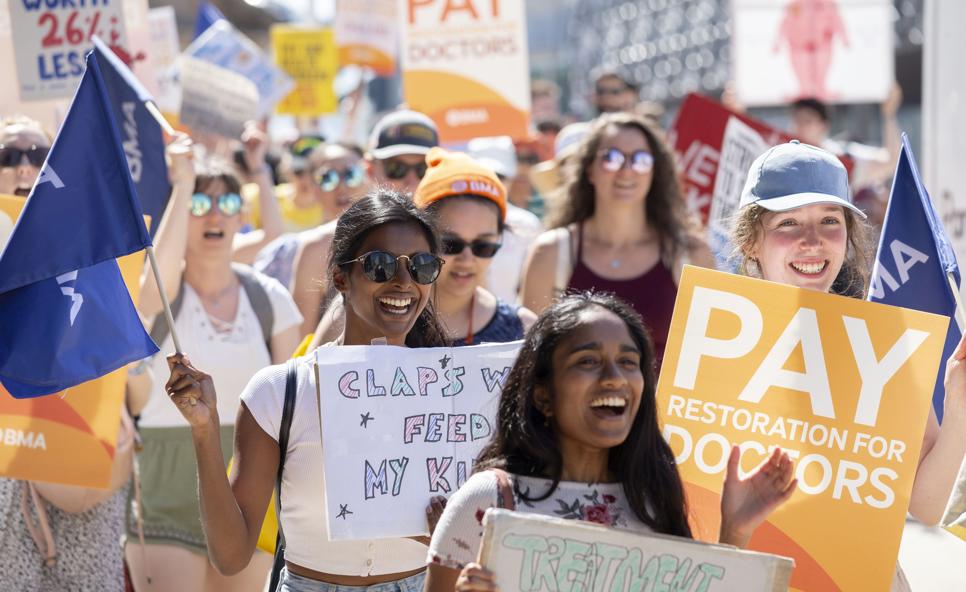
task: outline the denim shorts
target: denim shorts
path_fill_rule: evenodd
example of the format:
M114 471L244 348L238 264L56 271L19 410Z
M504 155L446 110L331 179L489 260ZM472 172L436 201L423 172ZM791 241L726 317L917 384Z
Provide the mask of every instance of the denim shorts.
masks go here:
M307 578L288 572L287 568L283 567L280 577L280 582L276 592L423 592L426 571L396 581L383 583L365 587L336 585Z

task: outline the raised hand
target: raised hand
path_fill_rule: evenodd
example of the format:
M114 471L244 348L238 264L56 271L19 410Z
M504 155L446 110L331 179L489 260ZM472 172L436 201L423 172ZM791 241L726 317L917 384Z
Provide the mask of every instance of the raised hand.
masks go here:
M171 372L170 377L165 386L165 390L171 399L179 409L191 427L204 427L218 424L216 401L216 396L212 378L208 375L194 368L186 356L178 352L167 357L167 361Z
M738 475L740 456L739 446L733 446L729 456L721 503L721 518L720 541L740 547L746 546L754 531L776 508L789 499L794 492L797 484L797 479L793 479L794 473L793 464L787 453L776 447L770 457L746 478L742 480Z
M476 563L469 563L461 571L457 579L455 589L458 592L497 592L500 588L496 585L493 573Z
M180 183L191 185L193 188L195 180L195 172L193 162L193 154L192 141L190 137L184 133L178 132L166 148L166 154L168 162L168 170L169 180L172 185L176 185Z
M250 121L245 124L245 127L240 139L243 145L245 162L248 172L251 177L255 177L266 167L265 158L268 148L268 139L267 135L263 129L257 122Z

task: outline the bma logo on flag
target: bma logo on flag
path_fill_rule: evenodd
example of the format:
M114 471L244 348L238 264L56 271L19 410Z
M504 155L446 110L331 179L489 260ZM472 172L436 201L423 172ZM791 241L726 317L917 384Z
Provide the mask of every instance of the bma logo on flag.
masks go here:
M61 287L62 294L69 297L72 302L69 317L70 325L73 326L76 317L83 303L84 299L82 294L75 292L74 287L63 285L69 282L76 282L78 271L75 270L56 277L57 282Z

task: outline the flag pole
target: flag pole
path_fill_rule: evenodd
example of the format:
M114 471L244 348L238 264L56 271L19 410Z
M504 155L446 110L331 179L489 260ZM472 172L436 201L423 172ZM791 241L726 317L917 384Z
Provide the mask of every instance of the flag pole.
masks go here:
M947 278L956 303L956 311L958 314L959 321L961 326L966 327L966 310L964 310L964 306L960 296L959 288L956 284L955 278L953 274L947 271Z
M164 132L173 137L176 133L176 131L164 117L153 101L149 100L144 102L145 107L147 110L162 128Z
M178 355L183 353L176 331L174 320L167 295L162 282L157 262L155 256L153 245L149 245L146 249L162 302L163 310L170 332L175 350Z

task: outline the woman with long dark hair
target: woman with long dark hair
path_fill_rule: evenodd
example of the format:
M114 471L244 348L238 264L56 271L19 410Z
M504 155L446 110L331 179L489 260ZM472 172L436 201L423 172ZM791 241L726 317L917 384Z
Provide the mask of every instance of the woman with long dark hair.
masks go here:
M572 158L573 164L560 201L552 206L548 224L551 229L537 238L525 268L521 293L522 305L538 313L549 305L554 296L567 290L596 290L612 292L630 304L643 318L653 340L658 364L663 355L680 274L685 263L715 267L710 251L691 221L678 181L674 158L658 127L648 119L627 113L611 113L598 118Z
M444 345L444 338L430 302L430 290L442 267L439 242L429 216L396 192L376 190L347 209L336 226L328 268L329 279L345 300L345 330L331 346L367 345L378 339L397 346L424 347ZM191 426L198 466L202 520L212 563L223 574L242 570L252 557L279 466L279 432L285 396L287 372L286 365L269 366L256 374L241 395L242 405L237 418L231 475L227 478L219 440L215 389L208 375L192 366L185 356L170 356L171 375L166 391ZM422 588L426 547L422 541L407 539L329 541L326 532L322 440L313 364L315 352L297 359L297 393L281 479L280 525L286 540L284 567L278 591L318 591L343 590L342 585L383 592L409 592ZM399 511L425 512L424 508L403 508Z
M502 392L494 436L478 457L474 475L450 499L431 540L426 591L435 592L458 590L495 590L491 573L474 563L482 536L480 521L486 508L498 506L502 487L511 488L516 508L520 511L595 522L616 528L691 537L683 486L670 448L661 435L657 417L652 346L640 318L629 305L610 295L587 292L568 295L545 309L529 332ZM786 454L776 449L769 459L745 481L738 478L738 447L731 450L722 499L721 542L745 546L755 528L794 491L792 463Z

